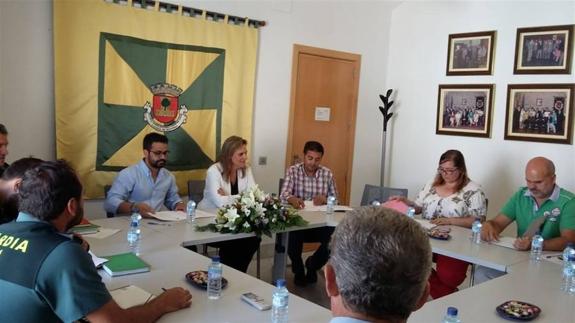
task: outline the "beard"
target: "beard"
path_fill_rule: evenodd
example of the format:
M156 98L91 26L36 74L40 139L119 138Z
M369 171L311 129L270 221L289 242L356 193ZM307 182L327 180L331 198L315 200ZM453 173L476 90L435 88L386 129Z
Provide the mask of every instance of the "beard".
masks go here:
M165 167L166 163L166 160L164 159L160 159L151 163L151 165L155 168L161 168Z
M66 231L67 231L74 226L80 224L83 218L83 214L84 214L82 206L79 206L76 213L72 219L68 223L66 227Z

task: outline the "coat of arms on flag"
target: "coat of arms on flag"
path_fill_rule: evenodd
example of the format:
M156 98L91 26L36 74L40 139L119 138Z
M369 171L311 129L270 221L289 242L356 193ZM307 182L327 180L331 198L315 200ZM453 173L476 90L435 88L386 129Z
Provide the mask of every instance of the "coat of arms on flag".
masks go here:
M133 163L133 155L141 151L142 138L151 131L162 132L169 138L171 154L168 168L175 170L205 169L213 163L221 141L221 123L225 53L223 49L187 45L171 44L106 33L101 33L100 40L99 70L97 170L119 170Z

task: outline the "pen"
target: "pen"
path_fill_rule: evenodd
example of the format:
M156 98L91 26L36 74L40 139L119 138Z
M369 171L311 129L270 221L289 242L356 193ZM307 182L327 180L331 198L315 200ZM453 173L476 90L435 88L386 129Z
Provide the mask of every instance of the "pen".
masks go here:
M165 223L151 222L147 222L148 224L153 225L158 225L171 226L171 224Z

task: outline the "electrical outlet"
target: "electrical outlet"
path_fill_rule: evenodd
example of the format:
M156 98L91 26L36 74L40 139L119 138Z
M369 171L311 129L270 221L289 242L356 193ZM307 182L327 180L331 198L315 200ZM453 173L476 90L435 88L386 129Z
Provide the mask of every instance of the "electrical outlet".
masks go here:
M258 165L266 165L267 163L267 157L263 156L260 156L258 159Z

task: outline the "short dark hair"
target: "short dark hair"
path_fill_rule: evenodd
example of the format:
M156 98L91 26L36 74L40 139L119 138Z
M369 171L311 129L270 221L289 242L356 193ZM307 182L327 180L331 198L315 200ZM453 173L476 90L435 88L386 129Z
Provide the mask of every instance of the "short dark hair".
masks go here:
M304 148L304 155L309 151L314 151L322 154L322 157L324 153L324 149L322 145L322 144L316 141L309 141L305 143Z
M168 144L168 139L165 135L153 132L146 135L143 140L143 149L150 151L151 147L153 143L158 142Z
M8 135L8 132L6 128L3 124L0 124L0 134L4 135Z
M30 157L25 157L27 158L22 158L14 162L6 169L2 175L2 179L7 181L23 177L25 172L30 169L38 165L44 161L38 158Z
M65 209L70 199L80 199L82 192L82 186L73 168L64 160L42 162L37 166L25 172L19 191L19 210L29 214L41 220L50 221L57 218Z

